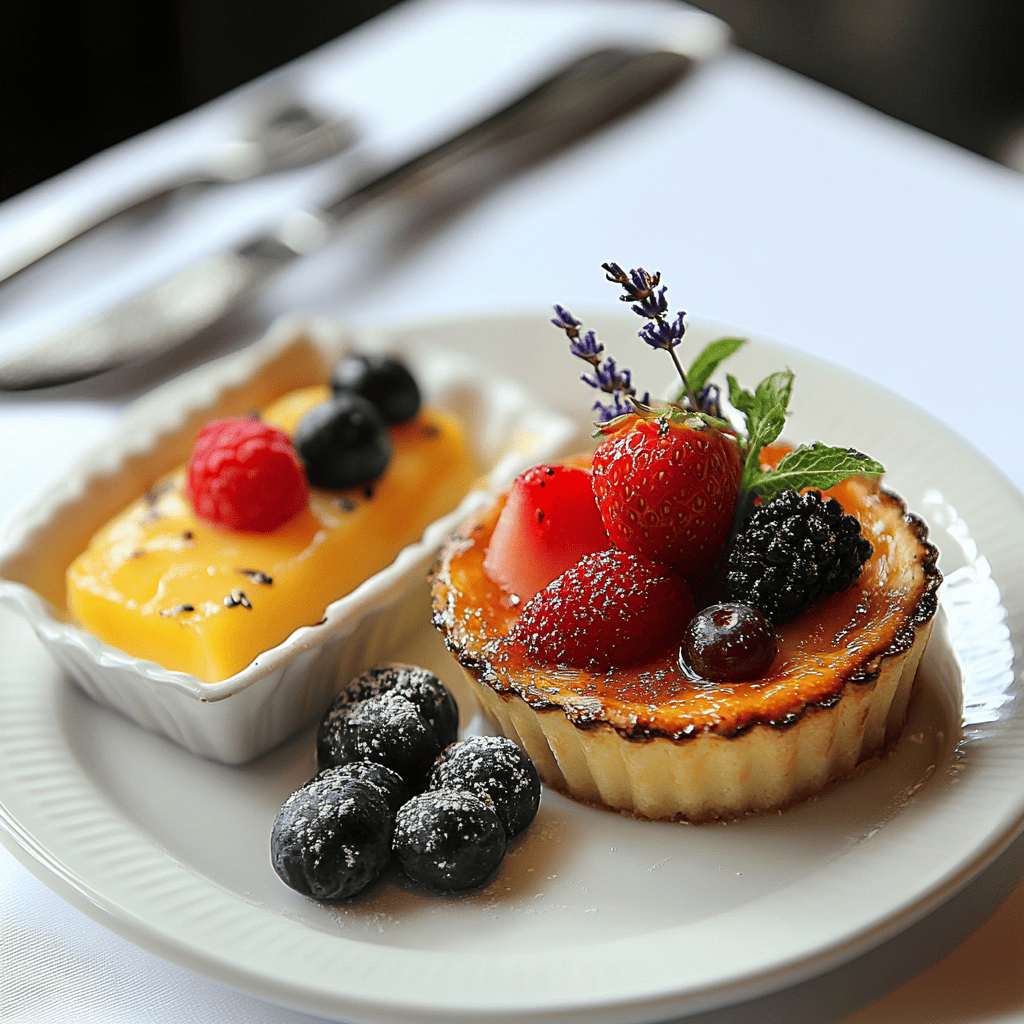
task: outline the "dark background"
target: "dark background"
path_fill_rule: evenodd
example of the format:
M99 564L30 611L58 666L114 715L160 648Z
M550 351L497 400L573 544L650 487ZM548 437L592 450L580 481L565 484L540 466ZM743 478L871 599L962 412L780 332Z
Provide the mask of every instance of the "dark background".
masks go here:
M0 0L0 199L11 196L109 146L197 106L340 35L394 5L398 0ZM696 5L730 22L738 45L844 92L880 110L979 153L1024 170L1024 72L1019 49L1024 40L1024 4L1012 0L697 0Z

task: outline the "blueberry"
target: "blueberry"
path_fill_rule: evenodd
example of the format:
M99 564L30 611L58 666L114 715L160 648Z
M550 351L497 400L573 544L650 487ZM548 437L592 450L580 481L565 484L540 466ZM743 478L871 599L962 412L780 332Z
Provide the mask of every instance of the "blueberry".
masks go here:
M425 669L405 664L393 664L371 668L353 679L336 697L323 716L317 735L318 764L322 767L355 758L354 752L343 754L347 742L341 734L345 731L345 720L356 704L393 690L416 706L420 714L433 731L438 745L438 753L457 739L459 719L458 707L452 695L436 676Z
M368 782L325 771L291 795L282 807L274 824L271 839L271 857L274 868L285 883L299 892L321 900L341 900L359 892L380 877L388 866L394 819L380 790Z
M703 609L692 618L685 630L679 654L680 666L684 672L689 668L704 679L723 682L734 682L760 678L769 670L778 650L777 637L769 621L758 609L742 604L716 604Z
M332 720L322 736L318 734L318 764L321 768L363 760L370 760L384 765L396 772L416 791L423 788L427 773L443 747L432 728L413 703L399 693L388 691L349 706Z
M408 369L400 360L390 356L363 354L353 354L344 358L335 366L332 376L332 387L335 393L350 392L365 398L377 408L386 424L403 423L414 417L421 407L421 396L417 383Z
M393 841L393 852L399 864L410 878L429 888L445 892L467 889L480 884L494 871L504 856L506 841L504 829L493 809L479 797L471 793L449 789L437 789L415 796L401 808L397 816Z
M497 736L473 736L451 745L444 751L431 770L427 787L432 790L446 788L464 790L474 793L492 804L509 837L516 835L528 826L535 816L539 806L541 789L539 776L531 760L511 739Z
M385 678L394 679L391 689L416 705L422 715L431 724L443 749L458 738L459 717L458 706L452 694L437 677L425 669L402 665L397 665L384 670Z
M315 486L334 489L350 488L376 479L387 466L392 454L392 442L386 425L374 406L365 399L355 394L343 392L313 408L302 418L295 432L294 444L304 464L309 482Z
M404 779L399 774L382 764L366 760L357 760L338 766L325 768L322 773L333 773L333 778L338 779L346 778L357 779L372 784L380 790L392 814L396 814L399 809L411 796L410 790Z

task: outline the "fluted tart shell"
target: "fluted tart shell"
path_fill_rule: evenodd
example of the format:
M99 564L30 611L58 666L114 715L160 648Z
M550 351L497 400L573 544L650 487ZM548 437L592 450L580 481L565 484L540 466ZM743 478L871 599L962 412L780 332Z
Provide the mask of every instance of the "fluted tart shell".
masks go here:
M924 522L909 512L901 499L864 478L854 478L827 492L858 518L874 549L859 581L779 628L780 650L766 676L748 682L719 684L693 677L679 668L677 644L646 664L602 673L538 664L508 636L519 615L520 603L485 576L482 562L504 498L472 517L444 547L432 576L433 622L463 669L484 713L501 733L515 740L529 754L547 784L577 799L648 818L703 821L783 808L820 792L893 744L903 729L918 667L933 626L940 576Z

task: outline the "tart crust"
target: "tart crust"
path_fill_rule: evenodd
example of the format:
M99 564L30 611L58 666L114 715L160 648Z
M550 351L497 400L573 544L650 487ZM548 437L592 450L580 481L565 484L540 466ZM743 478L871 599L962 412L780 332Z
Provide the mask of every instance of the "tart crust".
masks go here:
M933 626L940 576L925 524L896 496L859 477L827 492L858 518L875 549L859 581L780 628L780 653L764 678L740 684L716 684L685 675L676 663L675 648L644 665L597 674L536 664L507 637L518 615L518 602L485 577L481 564L502 500L470 519L443 549L432 577L434 623L462 667L484 713L501 733L515 740L532 758L546 783L575 798L646 818L703 821L779 809L817 794L893 744L904 726L917 670Z

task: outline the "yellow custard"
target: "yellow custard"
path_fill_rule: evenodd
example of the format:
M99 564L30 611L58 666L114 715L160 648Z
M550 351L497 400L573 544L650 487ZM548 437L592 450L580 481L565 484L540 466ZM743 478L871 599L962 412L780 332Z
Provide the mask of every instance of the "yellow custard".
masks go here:
M428 524L453 509L469 489L475 470L458 421L443 411L426 407L411 421L390 428L394 452L385 473L372 484L340 492L311 487L309 506L277 530L265 534L230 531L197 519L183 491L184 469L175 470L99 530L67 572L68 607L72 620L102 640L135 656L213 683L236 674L302 626L319 623L327 606L391 563L402 548L418 539ZM319 386L287 394L264 411L263 420L291 434L306 411L328 398L329 389Z

